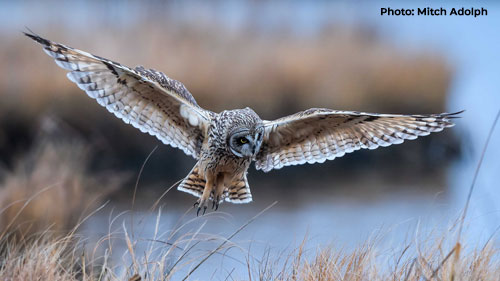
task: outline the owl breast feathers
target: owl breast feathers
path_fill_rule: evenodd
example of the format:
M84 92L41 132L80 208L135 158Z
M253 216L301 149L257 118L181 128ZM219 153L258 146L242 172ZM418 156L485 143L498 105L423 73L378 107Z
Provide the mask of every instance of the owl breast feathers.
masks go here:
M260 120L257 115L251 123L243 125L238 132L229 128L225 135L217 134L218 142L226 146L229 157L254 160L257 169L267 172L273 169L279 169L285 166L309 163L321 163L360 149L370 149L397 144L453 126L452 119L462 112L424 115L377 114L351 111L343 111L321 108L314 108L272 121ZM182 150L187 154L199 160L203 150L211 148L203 146L210 137L209 132L219 114L201 108L183 84L155 70L142 67L130 68L113 61L42 38L34 34L24 34L42 45L45 52L54 59L57 64L68 71L68 78L106 109L125 122L156 137L162 142ZM228 180L238 191L231 190L231 186L223 187L221 192L226 197L216 198L218 194L212 190L208 196L213 200L225 199L230 202L243 203L250 202L251 198L245 173L248 167L244 167L244 173ZM203 196L206 187L207 175L203 175L203 171L193 169L198 177L191 178L192 186L183 189L197 196ZM239 200L238 195L244 188L248 188L244 200ZM240 116L233 114L228 121L236 124Z

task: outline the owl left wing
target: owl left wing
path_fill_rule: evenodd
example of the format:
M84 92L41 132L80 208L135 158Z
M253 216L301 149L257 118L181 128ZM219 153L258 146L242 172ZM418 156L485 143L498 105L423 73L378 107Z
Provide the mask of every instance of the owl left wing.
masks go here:
M413 139L443 130L444 128L454 126L451 119L461 112L426 115L405 115L379 114L314 108L272 121L264 121L265 131L263 143L260 151L256 156L256 168L266 172L275 169L279 169L285 166L309 163L321 163L360 149L375 149L380 146L387 146L401 143L406 139Z
M168 77L163 73L150 69L146 69L140 66L133 69L112 61L60 44L52 42L33 34L24 34L42 45L45 52L52 57L59 66L69 71L67 77L102 106L126 123L132 125L141 131L153 135L166 144L182 149L186 154L191 155L195 158L199 157L206 130L214 113L199 107L195 100L183 84Z

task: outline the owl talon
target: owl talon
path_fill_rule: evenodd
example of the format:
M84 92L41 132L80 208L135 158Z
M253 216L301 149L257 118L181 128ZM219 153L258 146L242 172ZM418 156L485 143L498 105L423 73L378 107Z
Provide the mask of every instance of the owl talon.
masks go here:
M197 216L200 216L200 211L204 210L203 211L201 214L203 216L206 212L207 207L208 209L207 202L208 201L202 200L198 200L194 205L195 209L197 206L197 213L196 211Z
M214 198L212 209L215 211L217 211L219 204L220 200L220 196L216 196L215 200Z
M205 211L206 213L207 206L203 206L203 209L202 216L205 215ZM199 216L199 214L202 209L201 207L198 207L197 212L197 216Z

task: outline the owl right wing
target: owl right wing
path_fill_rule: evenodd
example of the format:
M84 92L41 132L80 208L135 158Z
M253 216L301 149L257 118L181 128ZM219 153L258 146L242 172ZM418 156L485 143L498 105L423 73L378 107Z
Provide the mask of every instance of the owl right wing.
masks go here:
M206 130L214 113L199 107L195 100L183 84L168 77L164 74L155 70L138 67L132 69L115 62L60 44L49 41L34 34L24 34L42 45L45 52L54 59L59 66L70 71L67 75L70 80L75 83L102 106L126 123L154 136L164 143L182 149L186 154L191 155L195 158L199 157Z
M375 149L380 146L387 146L401 143L406 139L414 139L418 137L441 131L445 128L453 126L451 119L461 112L426 115L405 115L379 114L314 108L272 121L264 121L265 130L263 142L260 152L256 156L256 168L266 172L275 169L279 169L285 166L309 163L321 163L360 149Z

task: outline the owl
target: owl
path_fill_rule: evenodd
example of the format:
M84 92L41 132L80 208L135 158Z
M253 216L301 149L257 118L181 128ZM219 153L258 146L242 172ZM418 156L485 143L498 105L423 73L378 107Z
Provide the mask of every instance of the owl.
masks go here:
M198 161L177 188L198 197L195 206L197 213L205 212L210 203L215 211L221 202L246 203L253 201L247 178L247 170L254 160L256 169L266 172L286 166L308 163L322 163L360 149L374 149L400 143L453 126L452 119L462 112L425 115L376 114L352 111L342 111L323 108L314 108L272 121L262 120L251 108L228 110L217 113L201 108L183 84L154 69L147 69L141 66L130 68L113 61L45 39L35 34L24 34L42 45L45 52L52 57L59 66L69 71L67 77L102 106L126 123L154 136L164 143L180 149Z

